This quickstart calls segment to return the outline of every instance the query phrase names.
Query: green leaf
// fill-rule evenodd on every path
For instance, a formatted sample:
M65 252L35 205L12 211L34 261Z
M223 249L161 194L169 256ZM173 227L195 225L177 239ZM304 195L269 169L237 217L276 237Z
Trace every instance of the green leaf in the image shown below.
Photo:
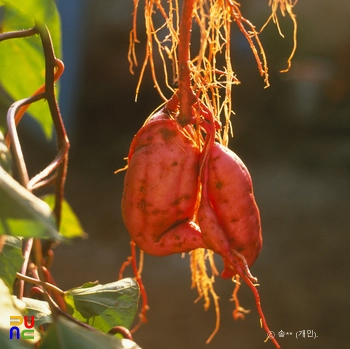
M60 234L66 238L86 237L86 234L85 234L81 224L71 207L65 199L62 204L62 213L60 230ZM50 207L52 210L54 207L55 199L54 195L48 195L43 197L43 201L45 201Z
M49 305L48 302L34 299L30 298L23 297L22 300L25 303L26 307L26 312L25 310L26 315L30 316L34 316L35 327L38 328L39 326L53 322L52 313Z
M4 245L0 254L0 278L4 281L8 288L12 291L13 284L16 277L16 273L20 270L24 260L22 253L22 239L14 236L5 235L5 241Z
M6 40L0 43L0 85L14 101L29 97L40 87L44 84L45 76L45 67L44 56L40 36L36 35L27 38L13 39ZM3 7L3 14L1 18L0 24L2 32L14 31L31 28L35 24L33 14L37 13L37 17L47 25L51 35L54 49L57 57L61 57L61 27L59 14L52 0L15 0L11 1L5 1L6 6ZM41 100L29 106L28 113L39 123L48 139L52 137L52 124L49 110L45 101Z
M98 331L92 331L76 324L59 315L56 321L52 324L39 349L63 349L72 348L95 349L140 349L140 347L134 342L127 339L120 339L111 335L104 334Z
M81 287L72 289L65 292L64 298L67 305L67 312L77 319L103 332L109 332L115 326L123 326L129 329L137 312L139 296L139 290L137 282L131 278L126 278L115 282L104 285L99 285L86 288L86 284Z
M11 157L10 152L6 144L5 145L5 140L3 135L1 131L0 132L0 167L1 167L6 171L10 173L11 169Z
M0 166L0 235L3 234L27 237L33 237L48 238L60 240L62 239L58 233L56 228L54 219L49 206L44 202L35 196L23 187L6 172Z
M1 298L0 306L0 329L6 329L8 334L7 341L10 342L9 338L10 320L10 316L18 316L22 317L23 315L21 311L25 308L25 304L21 301L12 297L8 288L0 278L0 300ZM34 328L34 339L30 340L32 342L36 342L40 339L40 335L38 331ZM24 323L20 325L17 325L21 331L25 329ZM1 346L0 347L4 348L2 341L0 341Z
M50 0L3 0L3 4L8 4L16 7L22 11L27 17L32 18L39 24L45 24L51 17L55 15L56 7L54 1Z

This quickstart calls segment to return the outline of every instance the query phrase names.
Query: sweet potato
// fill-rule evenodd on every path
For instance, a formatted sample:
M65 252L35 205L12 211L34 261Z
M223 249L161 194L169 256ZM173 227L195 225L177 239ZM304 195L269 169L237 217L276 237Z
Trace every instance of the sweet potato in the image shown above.
M255 285L257 279L251 275L249 268L260 253L262 241L259 211L254 198L251 177L246 167L236 154L227 148L214 142L216 125L207 110L203 110L200 126L206 133L203 150L200 152L197 144L194 140L195 132L190 124L185 127L180 126L177 119L169 117L164 109L149 119L133 139L128 156L128 167L125 177L122 204L122 211L125 224L135 244L149 255L162 256L190 251L199 248L209 249L220 255L224 261L223 278L230 278L238 274L247 284L253 292L262 327L270 333L261 306L260 297ZM135 274L142 290L143 285L133 256ZM241 318L239 302L237 308L233 311L234 318ZM146 295L143 308L145 313L147 308L147 300ZM277 341L272 337L273 344L279 348ZM194 223L197 218L199 226Z
M199 163L200 153L196 144L187 130L179 125L176 121L169 118L164 112L160 111L145 124L137 134L132 142L128 158L128 168L125 176L122 203L122 211L124 222L133 240L142 250L151 255L162 256L177 253L187 252L200 247L205 247L199 228L193 221L198 199L199 185Z
M204 241L208 247L220 255L224 258L225 266L222 277L227 278L231 277L237 273L239 267L237 263L239 262L240 268L245 268L244 262L240 256L241 255L245 258L248 266L252 265L259 254L262 246L262 240L260 218L259 211L254 198L251 177L246 167L237 155L227 148L215 142L210 151L208 162L203 170L202 180L203 184L202 198L198 216L199 218L199 223L203 236Z

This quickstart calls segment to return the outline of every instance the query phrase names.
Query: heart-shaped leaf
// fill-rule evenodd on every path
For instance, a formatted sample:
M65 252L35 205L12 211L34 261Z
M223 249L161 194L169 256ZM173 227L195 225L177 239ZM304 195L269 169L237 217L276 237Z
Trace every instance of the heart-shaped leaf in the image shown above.
M104 332L109 332L115 326L122 326L128 328L130 327L137 312L139 296L139 288L137 282L131 278L126 278L115 282L103 285L98 285L86 288L86 284L81 287L72 289L65 292L64 298L67 305L67 311L75 318L91 326Z

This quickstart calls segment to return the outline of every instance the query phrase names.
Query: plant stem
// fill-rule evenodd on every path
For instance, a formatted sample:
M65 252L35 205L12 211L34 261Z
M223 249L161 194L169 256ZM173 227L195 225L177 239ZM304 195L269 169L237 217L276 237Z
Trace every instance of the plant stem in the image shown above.
M50 34L46 26L37 26L42 43L45 59L45 92L54 125L57 137L58 148L59 150L58 162L61 162L57 170L57 174L55 202L54 212L56 217L56 222L58 228L60 226L61 218L62 203L64 195L64 186L66 178L68 159L69 141L65 129L58 105L55 93L55 68L57 67L58 61L55 55Z
M54 285L40 280L29 277L21 273L17 273L16 275L17 279L22 280L29 283L36 285L45 286L46 289L53 291L61 295L64 295L65 293L65 292Z
M192 17L195 0L184 0L183 5L179 33L178 58L179 84L179 89L178 96L179 94L180 113L178 119L179 123L184 126L190 123L192 118L192 106L196 100L195 96L192 90L191 81L190 58L190 46L192 26Z
M46 94L42 93L37 95L14 102L9 109L7 115L8 136L9 136L11 147L11 152L16 164L17 172L18 170L19 181L21 185L27 189L29 178L27 169L24 158L19 139L17 131L16 126L15 116L19 108L25 105L30 104L44 98Z
M116 326L112 328L108 333L112 335L119 334L123 336L123 338L130 339L128 340L133 340L133 338L131 332L126 328L122 326Z
M49 31L47 27L43 25L36 25L33 29L22 31L5 33L0 35L0 41L8 39L29 36L38 33L41 39L45 58L45 84L29 98L23 99L12 104L7 114L8 134L8 143L11 144L11 151L15 160L19 181L23 187L30 191L34 187L42 184L51 183L51 177L48 182L46 177L57 169L56 191L54 212L56 216L56 223L58 228L60 225L62 204L64 193L64 185L66 177L68 157L69 142L65 130L55 94L55 82L63 72L64 66L62 62L55 57L54 51ZM55 159L46 169L36 176L30 181L27 169L16 128L17 124L30 104L44 98L47 100L53 122L56 132L59 152ZM25 243L23 247L24 262L21 269L22 274L26 273L31 252L33 245L33 239L29 239ZM24 282L22 278L19 283L18 297L23 298ZM40 273L41 255L36 260ZM39 256L39 248L41 249L40 243L36 249Z
M24 261L21 268L21 274L25 274L27 271L29 260L33 244L33 238L29 238L31 239L26 240L23 247L23 253ZM20 279L18 291L18 298L21 300L24 294L24 280Z
M8 111L7 116L8 134L11 146L11 152L15 161L20 183L24 188L28 189L29 177L21 146L18 135L16 127L16 123L15 119L17 111L22 107L26 105L30 104L41 99L45 97L44 92L25 99L20 100L12 104ZM21 268L21 273L24 274L26 273L28 265L33 243L33 237L24 242L23 247L23 253L24 261ZM19 299L22 299L24 292L24 281L20 279L17 293Z
M22 38L31 36L37 34L37 30L34 26L33 28L25 30L23 30L7 32L0 34L0 42L9 39L18 38Z

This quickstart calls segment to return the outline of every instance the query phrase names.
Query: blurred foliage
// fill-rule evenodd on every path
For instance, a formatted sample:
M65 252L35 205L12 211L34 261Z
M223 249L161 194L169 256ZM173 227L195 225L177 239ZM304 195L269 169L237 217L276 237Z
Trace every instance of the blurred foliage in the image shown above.
M29 97L39 88L44 84L45 74L45 64L42 46L39 35L28 37L1 41L0 60L0 95L4 94L12 100L17 100ZM36 24L45 24L49 29L57 58L61 58L61 28L60 17L54 1L50 0L15 0L11 1L0 1L0 29L2 33L23 30L32 28ZM30 106L28 113L38 122L47 138L51 138L52 134L52 124L49 111L46 102L41 100ZM56 92L58 95L59 89L57 83ZM6 102L6 97L2 97ZM5 124L2 119L1 124Z
M12 176L11 156L3 135L0 131L0 320L0 347L13 349L32 348L98 348L139 348L136 344L129 340L106 334L115 326L130 327L137 312L139 296L138 283L132 279L125 279L105 285L88 284L63 292L51 283L45 286L59 298L63 295L73 319L69 314L57 316L58 308L51 302L30 298L11 295L16 278L29 279L18 273L25 261L22 253L29 238L44 239L54 242L84 236L80 222L67 202L63 200L61 223L59 233L52 210L55 203L55 197L51 194L42 200L17 182ZM56 57L61 57L61 33L59 13L53 0L0 0L0 103L6 104L9 100L15 101L29 97L45 83L45 60L43 46L39 35L31 35L18 38L8 33L20 32L24 30L46 26L51 34ZM10 316L34 316L34 339L28 340L9 340ZM39 124L48 139L52 137L52 120L46 101L39 101L30 106L28 112ZM39 293L45 294L40 280L32 279ZM38 326L50 324L46 333ZM0 123L4 129L5 120L1 119ZM18 326L22 332L25 328L23 324ZM46 282L54 283L52 278Z

